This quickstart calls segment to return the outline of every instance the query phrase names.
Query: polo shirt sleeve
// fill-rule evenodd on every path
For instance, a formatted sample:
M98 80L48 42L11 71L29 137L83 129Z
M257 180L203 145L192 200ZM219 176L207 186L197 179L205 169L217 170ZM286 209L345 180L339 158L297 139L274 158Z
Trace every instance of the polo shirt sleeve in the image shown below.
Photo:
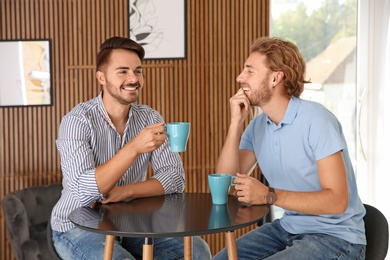
M239 148L241 150L247 150L254 151L252 140L252 132L250 127L248 126L245 130L242 136L241 137Z
M311 120L309 131L309 143L313 151L316 160L320 160L337 152L346 149L347 145L342 131L342 127L340 123L336 117L329 111L325 109L321 109Z
M265 114L261 114L256 117L256 118L252 119L248 125L245 129L241 137L239 147L240 150L249 150L255 152L255 137L260 135L262 134L258 132L260 128L262 132L266 119ZM257 128L257 132L256 134L256 130Z

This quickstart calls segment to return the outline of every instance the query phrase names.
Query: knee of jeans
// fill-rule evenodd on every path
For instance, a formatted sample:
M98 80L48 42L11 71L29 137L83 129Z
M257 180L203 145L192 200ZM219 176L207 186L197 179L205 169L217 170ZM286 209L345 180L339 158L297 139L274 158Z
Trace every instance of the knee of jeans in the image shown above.
M212 257L211 253L210 248L206 241L199 237L193 237L193 251L194 259L198 259L203 260L211 259Z
M220 251L216 253L218 254L214 255L215 256L211 259L216 260L226 260L228 257L226 248L224 248Z

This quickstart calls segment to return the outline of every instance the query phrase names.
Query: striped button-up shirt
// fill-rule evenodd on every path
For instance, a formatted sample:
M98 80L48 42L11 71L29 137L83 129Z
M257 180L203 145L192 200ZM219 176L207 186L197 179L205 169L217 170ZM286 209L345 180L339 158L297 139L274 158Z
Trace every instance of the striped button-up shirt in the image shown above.
M164 121L162 116L155 110L147 106L134 103L131 106L123 137L117 132L102 103L102 93L99 96L86 102L81 103L74 108L62 119L56 144L60 154L61 168L63 175L63 190L59 200L53 209L51 222L53 230L65 232L74 227L68 218L71 211L81 206L87 206L104 196L99 192L96 181L95 172L96 167L104 163L114 156L123 146L137 136L146 126ZM131 166L117 183L118 186L145 181L147 175L148 163L150 162L154 172L153 178L157 179L162 185L166 194L183 192L185 187L184 171L182 162L179 155L170 151L168 140L155 151L139 155Z

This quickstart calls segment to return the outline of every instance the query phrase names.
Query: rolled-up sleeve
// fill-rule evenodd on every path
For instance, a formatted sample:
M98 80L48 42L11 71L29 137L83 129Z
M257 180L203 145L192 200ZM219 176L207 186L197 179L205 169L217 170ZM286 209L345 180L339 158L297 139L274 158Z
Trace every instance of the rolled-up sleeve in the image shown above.
M180 155L171 151L169 145L168 137L162 146L157 149L151 153L150 161L153 169L154 175L151 177L158 180L162 185L164 189L165 194L180 193L184 191L186 184L183 164ZM149 116L147 116L148 124L154 124L159 122L163 122L162 116L156 111L152 109L149 112Z
M163 187L166 194L179 193L183 192L185 188L185 184L184 169L181 158L180 158L179 154L171 152L170 150L168 141L166 140L164 144L160 148L153 152L151 158L151 162L154 173L153 178L159 180Z
M87 205L103 196L100 194L96 183L95 170L96 166L91 146L89 140L90 139L89 134L88 124L84 122L82 117L78 117L74 115L68 115L63 118L60 126L58 138L56 142L57 148L60 154L62 172L67 181L67 185L71 194L80 201L83 206Z

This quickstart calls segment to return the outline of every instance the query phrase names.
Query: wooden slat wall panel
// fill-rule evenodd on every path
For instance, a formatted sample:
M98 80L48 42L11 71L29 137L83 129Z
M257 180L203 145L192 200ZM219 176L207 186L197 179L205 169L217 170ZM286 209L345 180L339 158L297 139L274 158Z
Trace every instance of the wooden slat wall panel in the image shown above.
M0 108L0 200L9 192L31 186L61 182L61 175L59 158L55 145L58 127L62 117L76 104L96 96L101 91L95 79L95 57L100 43L110 36L128 36L128 0L0 0L0 39L29 39L48 38L52 39L53 106L43 107L26 107ZM158 110L164 117L166 121L191 121L191 132L187 151L181 154L186 171L187 185L186 192L208 192L207 175L213 172L216 160L226 135L229 121L228 99L236 92L238 86L234 81L242 68L251 42L259 36L268 35L269 0L187 0L187 58L182 60L145 60L145 87L139 101ZM13 259L6 237L3 214L0 210L0 259ZM223 234L204 236L214 254L225 244ZM254 226L236 231L237 236L241 236Z

